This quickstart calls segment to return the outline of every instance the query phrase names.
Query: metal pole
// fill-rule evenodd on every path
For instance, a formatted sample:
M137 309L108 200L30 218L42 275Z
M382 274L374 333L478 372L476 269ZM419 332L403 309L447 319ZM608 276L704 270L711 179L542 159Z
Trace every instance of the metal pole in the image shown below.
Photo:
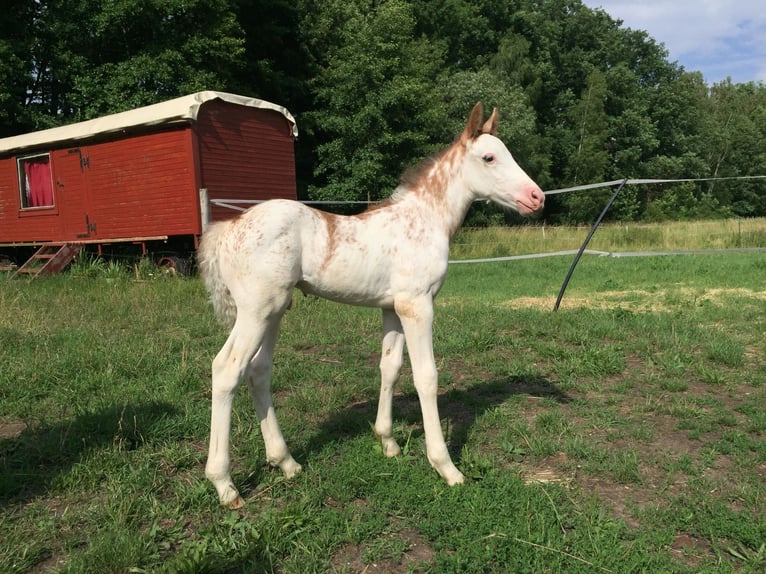
M573 262L569 269L561 288L554 306L553 311L557 311L569 281L579 260L603 218L626 183L629 179L625 178L619 185L617 189L610 199L597 219L591 229L575 257Z

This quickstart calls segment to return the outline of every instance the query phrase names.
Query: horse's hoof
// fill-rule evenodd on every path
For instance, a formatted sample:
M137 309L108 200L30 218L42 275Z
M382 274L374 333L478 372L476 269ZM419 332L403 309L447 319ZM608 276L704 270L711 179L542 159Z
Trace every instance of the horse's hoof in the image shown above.
M452 464L452 467L446 470L442 475L446 481L449 486L455 486L464 483L465 479L464 475Z
M464 474L463 476L462 473L458 473L458 476L454 477L451 478L447 480L449 486L454 486L464 484L465 480Z
M231 481L229 479L228 484L218 490L219 498L219 503L223 506L232 509L236 509L241 507L244 505L244 501L241 497L238 491ZM215 487L218 487L217 483Z
M384 456L389 458L397 457L401 455L401 449L397 443L393 438L389 438L385 439L381 439L381 444Z
M281 462L279 465L285 477L289 479L294 477L298 473L302 472L302 466L298 463L290 456L290 457Z

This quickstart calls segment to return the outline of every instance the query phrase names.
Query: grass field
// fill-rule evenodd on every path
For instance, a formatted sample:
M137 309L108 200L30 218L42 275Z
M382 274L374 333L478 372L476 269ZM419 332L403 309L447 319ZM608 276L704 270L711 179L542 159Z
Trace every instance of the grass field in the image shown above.
M590 249L609 252L616 251L689 251L697 250L766 247L766 218L675 222L662 224L642 223L607 223L600 226L589 245ZM562 251L578 249L585 238L589 229L585 227L531 225L515 228L465 228L460 230L453 243L451 254L452 259L464 259Z
M370 427L377 404L380 313L298 296L285 318L274 373L275 400L285 436L305 472L289 481L264 464L264 450L255 416L243 389L234 408L233 477L248 502L239 512L221 508L203 474L209 418L209 364L227 334L215 321L199 280L112 271L85 278L72 273L30 283L0 280L0 572L167 572L292 572L761 573L766 567L766 256L762 252L644 258L583 257L557 314L550 310L572 257L451 266L447 283L436 304L435 349L440 375L440 411L454 460L470 481L449 489L426 462L418 402L408 368L404 370L394 407L395 433L404 451L399 459L384 459Z

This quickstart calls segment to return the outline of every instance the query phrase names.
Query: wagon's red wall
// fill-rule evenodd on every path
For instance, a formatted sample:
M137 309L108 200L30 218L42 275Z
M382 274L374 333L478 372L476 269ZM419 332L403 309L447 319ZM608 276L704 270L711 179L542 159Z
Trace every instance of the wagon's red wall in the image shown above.
M127 138L86 148L90 165L88 186L90 198L90 220L96 224L95 236L100 239L200 234L198 180L194 162L191 130L187 128Z
M59 199L58 190L53 186L54 208L41 208L22 214L20 210L20 203L16 157L0 158L0 242L11 242L56 240L60 232L60 224L58 207Z
M114 135L107 139L85 141L58 149L41 149L20 153L20 157L49 152L53 185L54 207L20 210L16 156L0 158L0 243L85 240L90 241L182 235L199 235L201 231L199 189L207 187L209 199L246 199L296 198L294 143L290 122L279 112L212 100L201 105L196 122L179 126L141 127L142 133ZM211 206L212 220L229 218L237 214L233 209Z
M220 101L212 101L205 104L199 112L195 129L199 141L202 188L207 188L209 199L243 199L250 200L280 198L296 199L296 188L294 142L290 125L283 115L275 111L264 109L248 108ZM225 219L237 215L236 211L211 205L211 220Z
M194 136L189 126L177 129L122 138L118 140L74 146L49 152L53 181L54 207L21 211L17 178L16 157L0 159L0 242L62 241L67 240L100 240L197 234L201 233L199 213L199 173L195 161ZM44 149L21 156L50 151Z

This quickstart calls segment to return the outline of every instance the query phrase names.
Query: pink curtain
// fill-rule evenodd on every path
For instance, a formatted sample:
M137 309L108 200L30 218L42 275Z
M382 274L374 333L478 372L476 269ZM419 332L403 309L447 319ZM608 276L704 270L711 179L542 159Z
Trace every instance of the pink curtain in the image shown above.
M28 185L28 207L40 207L53 205L53 194L51 180L51 172L48 158L41 158L24 161L24 165L25 173Z

